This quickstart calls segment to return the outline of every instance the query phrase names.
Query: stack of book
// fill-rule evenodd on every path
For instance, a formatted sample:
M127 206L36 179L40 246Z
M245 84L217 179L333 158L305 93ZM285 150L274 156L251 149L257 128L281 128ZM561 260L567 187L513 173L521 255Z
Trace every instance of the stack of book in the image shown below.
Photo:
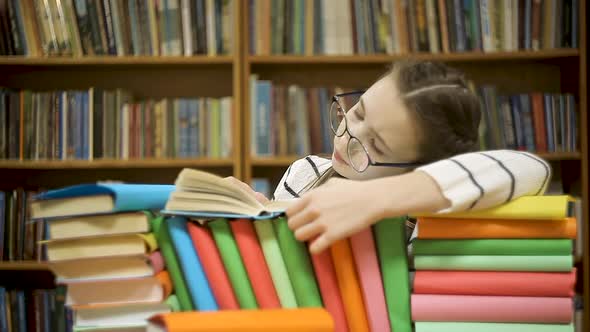
M136 56L142 55L149 56L174 56L200 54L210 55L231 54L233 47L233 1L225 0L168 0L164 1L150 0L64 0L58 1L22 0L7 0L0 3L0 55L51 56L91 56L95 55Z
M169 217L162 221L160 242L167 266L177 265L181 276L174 278L175 273L170 269L179 299L185 298L183 309L204 311L247 309L259 309L263 317L273 317L276 313L275 309L325 308L333 318L335 331L411 331L409 300L410 295L404 224L401 218L381 221L375 227L337 243L319 255L309 255L306 243L297 241L282 213L289 201L276 201L263 205L249 192L220 177L200 171L185 169L177 177L175 190L171 195L162 214ZM188 316L172 314L163 320L172 326L168 331L183 331ZM194 314L193 319L208 319L212 317ZM300 322L295 318L290 324L297 327ZM166 255L166 247L176 255ZM324 326L325 320L318 320L318 324ZM171 244L167 244L168 233Z
M250 52L257 55L280 54L359 54L424 52L439 53L474 51L488 52L549 49L569 47L578 48L579 30L579 0L566 1L554 0L505 1L484 0L476 1L430 0L398 1L326 0L249 0L249 18Z
M29 90L0 89L0 159L43 160L50 159L59 160L80 159L84 160L105 159L174 158L201 157L221 158L230 156L232 152L232 98L172 98L140 100L134 101L129 93L121 89L113 90L98 89L37 92Z
M158 313L168 312L178 307L177 300L172 294L172 285L152 230L156 222L150 210L161 210L174 187L167 185L137 185L114 183L99 183L74 186L42 193L36 196L31 204L31 219L46 221L48 225L46 240L42 241L49 265L56 274L58 283L67 286L65 301L68 311L68 326L76 330L144 330L149 317Z
M482 211L422 216L417 221L418 234L413 243L414 262L416 270L411 300L412 316L418 332L441 331L573 331L573 301L576 272L573 266L573 242L577 234L577 201L568 196L525 196L500 206Z

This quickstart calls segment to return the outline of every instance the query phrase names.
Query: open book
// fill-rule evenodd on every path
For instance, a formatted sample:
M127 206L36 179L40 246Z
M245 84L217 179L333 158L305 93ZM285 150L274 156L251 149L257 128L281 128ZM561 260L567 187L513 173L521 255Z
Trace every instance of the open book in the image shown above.
M179 174L175 182L176 190L172 192L166 205L165 209L162 213L171 215L206 218L216 218L220 217L227 218L271 219L283 214L291 201L271 201L265 205L257 201L255 196L250 192L219 176L205 172L191 169L183 169Z

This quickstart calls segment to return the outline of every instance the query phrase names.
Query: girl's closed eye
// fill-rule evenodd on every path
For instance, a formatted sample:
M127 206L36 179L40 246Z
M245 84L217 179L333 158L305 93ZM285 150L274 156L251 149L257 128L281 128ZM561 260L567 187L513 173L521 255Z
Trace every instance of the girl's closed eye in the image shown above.
M371 138L370 141L370 146L377 154L382 155L385 153L380 149L377 147L376 140L375 138Z

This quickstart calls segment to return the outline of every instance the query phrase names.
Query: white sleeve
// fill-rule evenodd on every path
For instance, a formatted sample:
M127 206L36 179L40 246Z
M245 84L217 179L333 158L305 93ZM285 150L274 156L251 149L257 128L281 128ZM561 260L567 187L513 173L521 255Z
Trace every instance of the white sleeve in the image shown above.
M543 195L549 183L551 175L551 168L549 164L538 156L527 152L508 150L495 150L462 154L457 156L417 168L431 176L439 186L443 194L451 203L450 207L439 212L451 212L482 209L501 204L525 195Z
M317 179L321 173L331 166L331 162L327 159L315 156L308 156L292 163L284 174L276 188L273 197L274 200L283 200L297 198L304 188L311 182Z

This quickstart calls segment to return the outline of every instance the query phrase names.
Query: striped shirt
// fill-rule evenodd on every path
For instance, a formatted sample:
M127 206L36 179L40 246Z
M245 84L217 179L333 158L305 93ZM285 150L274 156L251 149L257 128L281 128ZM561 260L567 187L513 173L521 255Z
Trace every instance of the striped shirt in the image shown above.
M543 195L550 181L551 175L551 167L547 162L533 154L527 152L508 150L496 150L492 151L472 152L435 162L415 169L429 174L439 186L443 195L451 202L451 206L437 213L453 212L482 209L505 203L524 195ZM331 160L315 156L309 156L293 162L280 181L273 195L275 200L291 199L302 194L309 183L316 180L320 175L331 167ZM408 234L412 233L414 224L408 221Z

